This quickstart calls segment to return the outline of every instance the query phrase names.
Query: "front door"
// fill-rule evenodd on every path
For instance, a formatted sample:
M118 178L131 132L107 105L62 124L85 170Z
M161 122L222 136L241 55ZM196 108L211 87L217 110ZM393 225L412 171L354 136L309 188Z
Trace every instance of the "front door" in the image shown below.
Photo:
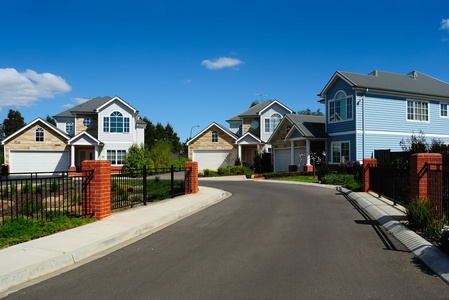
M93 160L94 158L94 152L95 151L87 149L89 150L80 150L79 153L79 161L81 165L84 160Z

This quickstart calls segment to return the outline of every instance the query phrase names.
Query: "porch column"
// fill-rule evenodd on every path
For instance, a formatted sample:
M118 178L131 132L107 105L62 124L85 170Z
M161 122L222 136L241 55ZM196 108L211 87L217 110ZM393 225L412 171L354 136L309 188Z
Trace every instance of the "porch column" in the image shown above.
M310 165L310 140L307 139L306 142L306 165Z
M257 144L257 150L259 153L260 149L260 144Z
M71 165L72 167L75 166L75 146L73 145L71 145L71 149L70 153L71 157Z
M95 145L95 150L94 159L97 160L98 160L98 151L99 149L98 145Z
M238 146L238 155L241 162L242 160L242 149L240 143Z
M295 152L294 141L291 141L291 161L290 165L295 165Z

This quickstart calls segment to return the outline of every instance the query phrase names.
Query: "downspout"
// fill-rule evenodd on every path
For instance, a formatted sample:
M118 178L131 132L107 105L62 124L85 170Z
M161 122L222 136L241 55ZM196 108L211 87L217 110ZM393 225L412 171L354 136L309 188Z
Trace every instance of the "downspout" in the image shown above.
M362 158L364 161L365 155L365 96L368 91L368 88L366 88L365 91L359 101L363 101L362 104Z

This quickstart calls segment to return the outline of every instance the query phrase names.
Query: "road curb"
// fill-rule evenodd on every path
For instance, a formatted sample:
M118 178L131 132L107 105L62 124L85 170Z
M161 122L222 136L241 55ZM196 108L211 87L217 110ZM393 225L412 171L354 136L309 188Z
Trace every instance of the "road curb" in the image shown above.
M200 187L200 194L191 194L168 200L115 213L110 217L104 220L13 246L0 250L0 293L2 297L15 287L62 270L91 257L100 255L108 250L130 241L145 237L219 202L229 197L231 194L222 190L205 187ZM150 220L141 222L137 221L133 222L134 214L145 215L145 211L154 215ZM178 209L175 201L182 201L183 205ZM104 229L109 234L105 237L100 236ZM201 196L201 189L208 191Z

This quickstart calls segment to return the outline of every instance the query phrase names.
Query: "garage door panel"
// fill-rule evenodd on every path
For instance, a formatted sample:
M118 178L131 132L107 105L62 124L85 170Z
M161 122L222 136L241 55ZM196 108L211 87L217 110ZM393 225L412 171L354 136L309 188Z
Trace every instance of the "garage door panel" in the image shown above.
M227 157L230 152L231 156L228 160L232 164L234 162L237 155L235 150L193 150L193 160L198 162L198 169L201 170L208 169L212 170L216 170L219 168L223 168L228 166Z
M290 165L291 159L291 150L289 149L274 149L275 153L274 154L274 171L277 172L283 172L288 171L288 166ZM304 159L305 153L305 149L301 148L296 148L295 151L295 165L298 165L301 169L305 162L305 157ZM303 155L303 158L301 162L301 159L301 155Z
M63 171L67 171L69 166L69 155L68 151L35 151L29 150L25 151L13 150L10 153L10 173L35 172L44 172Z

